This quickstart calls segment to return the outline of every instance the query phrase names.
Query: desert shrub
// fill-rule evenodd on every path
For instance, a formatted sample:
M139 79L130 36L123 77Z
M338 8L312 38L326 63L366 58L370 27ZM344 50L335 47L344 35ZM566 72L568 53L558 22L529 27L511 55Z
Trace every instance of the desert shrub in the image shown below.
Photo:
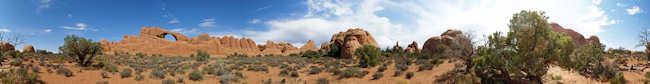
M164 79L166 80L162 80L162 84L174 84L177 82L173 79Z
M403 74L404 71L398 70L396 70L393 75L393 77L397 77Z
M253 65L248 67L248 71L254 71L258 72L261 71L268 72L268 67L267 67L263 65Z
M43 81L39 79L39 75L36 73L27 73L27 71L26 69L21 67L22 68L14 69L9 69L8 71L4 71L0 72L0 79L2 84L44 84L44 82Z
M177 78L176 82L179 83L183 83L184 81L183 77L178 77L180 78Z
M610 84L625 84L626 83L626 79L625 81L623 73L618 73L617 75L610 80Z
M136 57L139 58L144 58L146 55L144 53L138 52L137 54L136 52Z
M199 71L195 71L191 72L188 76L190 80L194 81L198 81L203 79L203 73L202 73Z
M312 66L309 71L309 74L317 74L323 71L322 70L322 69L318 67L314 66Z
M323 55L319 54L321 53L317 51L308 50L302 53L302 57L313 58L319 58Z
M330 84L328 79L326 78L321 78L317 79L317 84Z
M229 55L228 54L227 58L238 57L248 57L248 55L244 53L234 53Z
M566 55L571 54L563 51L573 49L567 49L566 45L559 45L555 43L570 42L569 39L557 38L559 37L563 37L563 34L551 31L551 27L547 21L548 18L544 12L534 11L521 11L521 12L514 14L508 25L510 29L507 35L502 35L501 32L496 32L489 36L487 42L477 48L477 57L472 60L472 63L474 63L473 70L480 79L481 77L481 83L510 83L514 82L533 83L542 83L542 76L548 71L548 65L554 61L559 55Z
M387 68L388 65L385 64L383 65L378 68L377 67L377 72L383 72L388 69Z
M299 77L299 76L298 72L294 71L292 71L290 75L292 77Z
M132 74L133 70L129 68L123 68L122 72L120 72L120 76L123 78L127 78L132 76Z
M426 64L422 65L418 67L418 71L431 70L432 70L435 65L433 64Z
M369 72L365 71L360 71L360 68L356 67L351 67L353 68L347 68L341 72L340 72L339 76L340 74L340 78L347 78L356 77L360 78L364 76Z
M110 76L108 76L108 72L104 71L103 71L99 74L103 77L101 78L110 78Z
M272 79L270 78L267 80L262 80L262 84L272 84Z
M97 81L96 84L109 84L109 82L107 81Z
M227 74L230 72L228 70L222 69L216 69L215 71L215 75L218 76L225 75L223 74Z
M220 81L218 81L222 84L230 84L231 81L234 81L234 79L230 74L227 74L223 75L219 77L220 79Z
M289 75L289 71L285 69L284 69L280 71L279 75L282 76L288 76Z
M363 47L356 49L355 54L357 56L360 58L359 65L360 63L361 67L373 67L377 65L383 61L383 59L379 56L381 51L380 49L373 46L368 45L364 45Z
M8 57L15 58L22 58L21 53L19 51L13 50L8 51L4 52L4 55Z
M397 70L405 71L408 70L408 65L402 64L396 64L395 67L396 71Z
M150 73L150 78L163 79L164 79L166 74L163 70L159 69L153 69Z
M374 78L371 80L377 80L383 77L384 76L382 72L376 72L372 77Z
M408 79L412 78L414 76L414 72L407 72L406 77Z
M32 66L31 68L32 72L39 73L40 71L40 67L38 66Z
M65 77L69 77L73 76L73 75L72 71L66 68L58 68L56 71L57 74L64 75Z
M140 74L139 74L137 75L136 75L134 80L139 81L144 80L144 76Z
M19 59L16 59L8 64L11 64L9 65L16 66L22 66L22 58L17 58Z
M210 56L209 53L208 53L204 51L198 50L196 54L196 57L197 61L206 61L209 57Z
M118 72L118 67L116 65L112 64L108 64L108 65L103 67L103 70L109 72Z
M94 42L90 39L87 39L82 37L78 37L74 35L69 35L64 38L65 41L63 46L59 47L59 51L66 56L70 56L75 59L76 62L80 65L85 67L92 63L93 58L97 55L101 53L103 49L101 44L98 42Z
M331 57L338 58L341 56L341 50L338 44L337 43L333 43L329 45L329 49L326 51L328 51L326 55L327 56Z

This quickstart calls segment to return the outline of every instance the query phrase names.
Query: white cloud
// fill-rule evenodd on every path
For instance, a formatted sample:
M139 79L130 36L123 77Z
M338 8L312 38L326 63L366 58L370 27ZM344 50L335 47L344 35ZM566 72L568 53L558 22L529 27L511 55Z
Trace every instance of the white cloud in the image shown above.
M39 8L49 8L51 5L53 1L51 0L40 0L39 3L39 5L40 3Z
M11 32L11 30L6 28L0 28L0 32Z
M51 30L53 29L46 29L42 31L48 33L53 31Z
M639 6L634 6L631 8L625 10L627 11L629 15L633 15L643 12L642 8L641 10Z
M248 22L252 24L256 24L262 21L259 19L253 19L250 21Z
M203 19L199 25L199 27L216 27L216 24L215 19Z
M618 2L617 4L616 2L616 6L621 7L623 7L628 6L622 3Z
M83 23L78 23L74 26L63 26L62 28L69 30L86 30L87 29L87 25Z
M263 42L270 40L296 42L303 42L307 40L315 40L319 45L320 42L329 41L331 35L335 33L345 31L346 29L359 27L369 31L375 38L381 47L393 46L395 42L404 43L408 43L415 41L421 44L431 36L438 36L448 29L473 30L478 37L498 31L508 31L507 24L512 15L522 10L538 10L545 11L546 15L550 17L549 22L556 22L565 27L573 29L586 36L595 35L604 31L600 26L615 24L619 21L610 19L603 9L599 8L600 1L580 0L533 0L529 1L509 0L483 0L455 1L441 0L407 1L373 0L353 1L324 0L307 0L308 11L303 17L291 19L292 18L280 18L275 20L271 20L264 22L270 29L263 31L247 31L246 34L250 35L256 42ZM408 21L406 22L395 22L397 21Z
M177 20L179 19L173 18L175 19L173 19L169 21L168 20L168 24L175 24L181 22Z
M182 34L186 34L197 33L198 31L198 29L194 28L187 30L189 29L181 28L177 28L169 30L172 32L177 32Z
M269 6L260 7L262 8L257 8L256 11L261 11L272 7L272 5L267 5Z

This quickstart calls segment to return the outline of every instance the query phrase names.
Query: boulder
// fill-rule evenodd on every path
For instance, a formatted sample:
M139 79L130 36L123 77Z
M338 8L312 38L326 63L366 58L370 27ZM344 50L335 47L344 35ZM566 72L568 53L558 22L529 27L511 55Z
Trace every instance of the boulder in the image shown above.
M451 29L453 30L448 30L439 36L435 36L430 38L424 43L423 48L421 52L425 53L430 54L435 57L437 53L443 56L469 56L471 51L472 51L472 45L470 39L463 35L461 31Z
M34 47L31 45L25 45L23 48L22 52L24 53L31 52L29 53L34 53L35 51Z
M415 41L413 42L407 46L408 47L404 50L408 53L418 53L421 51L418 49L418 45Z
M0 42L0 50L1 52L5 52L13 50L15 50L15 49L14 45L11 44L7 42Z
M313 40L309 40L307 43L300 47L300 51L303 52L311 50L312 51L317 51L318 49L314 43Z
M363 46L364 45L368 45L376 47L378 47L377 43L370 33L362 29L350 29L346 31L337 33L333 35L329 43L322 43L328 45L321 45L321 49L324 50L329 50L329 45L331 45L336 44L341 50L341 57L344 58L351 58L355 57L354 55L354 51L358 48Z

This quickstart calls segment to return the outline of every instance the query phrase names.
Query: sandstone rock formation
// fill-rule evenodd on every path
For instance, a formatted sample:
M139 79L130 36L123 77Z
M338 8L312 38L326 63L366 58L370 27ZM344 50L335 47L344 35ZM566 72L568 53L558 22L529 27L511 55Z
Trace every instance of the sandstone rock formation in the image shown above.
M318 49L314 43L314 41L313 40L309 40L307 43L300 47L300 51L303 52L311 50L312 51L317 51Z
M363 46L364 45L368 45L378 47L377 43L370 33L364 30L360 29L350 29L346 31L337 33L333 35L331 41L328 43L323 43L323 45L321 45L321 49L324 50L329 50L329 45L331 45L336 44L341 50L341 57L346 58L351 58L355 57L354 55L354 51L358 48Z
M3 52L14 50L15 50L15 49L14 45L11 44L7 42L0 42L0 51Z
M433 56L436 56L436 53L442 54L444 56L467 56L469 55L468 51L471 52L472 50L472 45L470 41L467 37L463 35L461 31L451 29L453 30L448 30L440 35L441 36L435 36L428 39L424 44L421 52L425 53L430 54Z
M220 37L213 37L206 34L201 34L196 37L190 38L182 34L165 30L159 27L142 27L140 34L136 36L132 35L128 36L126 34L121 41L117 42L109 42L105 40L101 40L100 42L104 47L104 53L107 54L121 54L119 53L128 54L142 53L147 54L159 54L167 56L187 56L194 53L199 50L207 52L213 56L224 56L229 55L235 53L242 53L247 54L250 56L261 54L263 50L252 40L248 38L238 38L230 36ZM276 52L265 51L267 53L275 53L279 52L285 54L282 52L293 53L298 52L297 48L294 47L287 43L282 43L277 46L269 49L278 48L283 49ZM171 35L177 41L172 41L165 39L165 35ZM268 46L274 46L273 42L272 44Z
M34 47L31 45L25 45L23 48L22 52L25 53L29 52L34 53L35 51Z
M299 53L298 48L297 48L286 42L281 42L277 43L277 44L272 41L269 40L265 45L259 47L263 47L261 49L262 53L260 54L269 55L287 55L293 53Z
M585 39L584 36L577 32L571 29L568 29L564 28L558 24L556 23L550 23L549 25L553 26L552 27L552 31L556 32L560 32L564 33L569 36L573 39L574 45L576 47L584 46L588 44L593 42L598 43L600 43L599 38L595 36L590 36L589 38Z
M399 47L399 43L398 42L393 46L392 51L403 51L403 49L400 45Z
M413 42L407 46L408 47L404 50L408 53L418 53L421 51L418 49L418 45L415 41Z

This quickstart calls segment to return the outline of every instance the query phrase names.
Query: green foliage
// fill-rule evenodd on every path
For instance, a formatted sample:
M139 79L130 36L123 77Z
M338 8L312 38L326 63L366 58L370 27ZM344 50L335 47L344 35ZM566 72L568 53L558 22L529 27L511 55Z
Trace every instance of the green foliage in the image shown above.
M406 77L407 79L411 79L414 75L414 72L407 72Z
M330 84L329 80L326 78L321 78L317 79L317 84Z
M341 50L338 44L334 43L333 43L329 45L329 49L326 55L327 56L331 57L338 58L341 56Z
M381 51L380 49L373 46L368 45L364 45L363 47L356 49L355 54L357 56L360 58L359 65L360 63L361 67L373 67L377 65L383 61L383 59L379 56Z
M302 57L313 58L318 58L322 57L321 53L318 51L306 50L308 51L306 51L302 53Z
M103 67L102 69L105 71L110 72L118 72L118 68L117 65L112 64L108 64L108 65Z
M176 81L173 79L164 79L166 80L162 80L162 84L176 84Z
M492 35L488 36L488 42L477 48L477 57L472 60L475 64L473 70L477 76L481 78L481 83L508 83L519 82L542 83L542 76L548 71L548 64L552 63L554 59L556 59L561 55L568 55L571 49L566 43L573 42L568 39L551 31L551 26L547 24L547 17L544 12L532 11L521 11L521 12L514 14L509 24L510 31L506 35L502 35L501 32L497 32Z
M196 70L196 71L191 72L188 76L190 80L195 81L199 81L203 79L203 73L199 72L201 71Z
M73 76L73 75L72 71L66 68L58 68L56 71L57 74L64 75L65 77L69 77Z
M384 76L382 72L377 72L373 75L371 76L373 77L372 80L377 80L383 77Z
M129 68L123 68L122 72L120 72L120 76L123 78L127 78L132 76L132 74L133 70Z
M150 73L150 78L164 79L166 74L163 70L159 69L153 69Z
M45 50L39 49L35 51L37 52L36 53L40 54L45 55L53 54L53 52Z
M623 73L618 73L615 77L610 80L610 84L625 84L626 83L626 79L625 81Z
M7 71L4 71L0 72L0 83L5 84L41 84L45 83L43 81L39 79L39 75L36 73L27 73L27 70L24 68L20 68L16 69L11 69Z
M209 57L210 56L209 53L208 53L204 51L198 50L196 54L197 61L206 61Z
M144 53L138 52L137 54L136 52L136 57L139 58L144 58L146 55Z
M64 38L65 41L63 46L59 47L59 51L66 56L70 56L73 57L78 64L85 67L92 63L92 58L101 53L103 49L102 46L99 42L94 42L90 39L87 39L82 37L78 37L74 35L69 35Z
M22 54L18 51L14 50L10 50L6 52L4 52L4 54L5 56L13 58L23 58L21 56Z
M353 68L347 68L341 72L340 77L341 78L347 78L356 77L360 78L368 74L368 72L366 71L360 71L360 68L356 67L351 67Z
M139 81L144 80L144 76L142 75L136 75L134 80Z

